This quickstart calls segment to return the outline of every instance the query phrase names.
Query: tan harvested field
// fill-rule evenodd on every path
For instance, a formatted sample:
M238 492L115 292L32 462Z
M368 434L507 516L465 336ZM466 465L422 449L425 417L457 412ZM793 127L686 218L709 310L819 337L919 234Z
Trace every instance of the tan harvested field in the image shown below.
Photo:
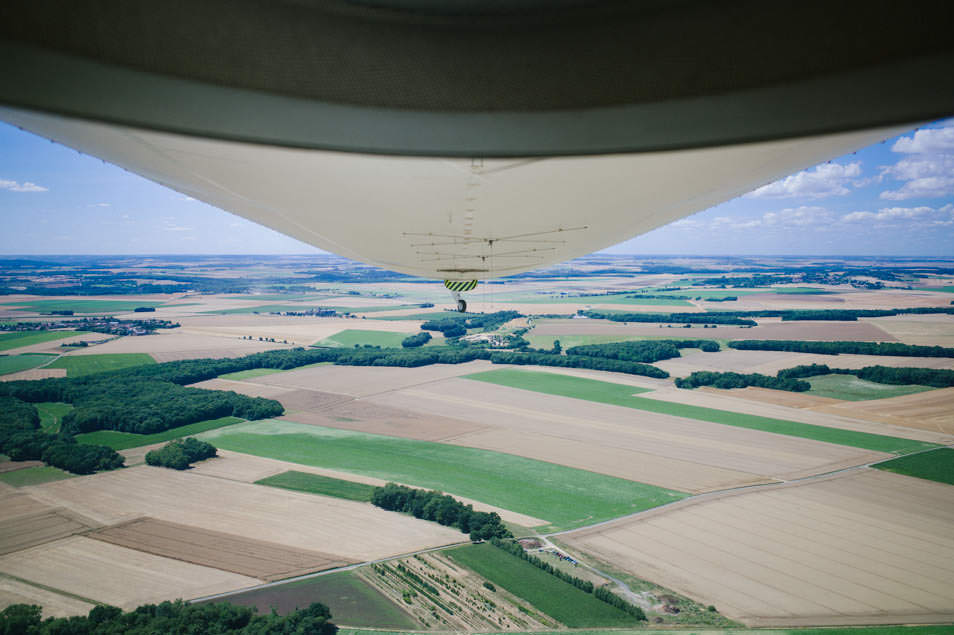
M435 381L490 369L492 365L486 361L479 360L463 364L451 365L439 364L414 368L338 366L332 365L307 368L253 378L253 382L285 388L319 391L359 397L396 390L402 388Z
M220 315L183 318L181 329L184 333L231 338L240 338L244 336L274 338L278 341L287 340L290 345L307 346L347 329L373 330L386 332L413 333L418 331L419 323L415 321L398 321L364 320L345 318L327 318L248 315Z
M8 381L35 380L66 376L66 369L56 369L38 368L0 376L0 381Z
M190 387L201 388L211 390L219 390L232 391L242 394L254 397L261 397L277 399L281 396L294 392L294 389L289 389L276 386L270 386L261 384L246 380L232 380L216 378L189 385Z
M292 548L269 542L148 518L143 518L95 531L90 534L91 538L148 553L270 581L347 565L356 562L325 553Z
M741 389L735 389L731 391L732 396L792 408L806 408L843 403L841 400L819 396L808 393L800 393L754 387L749 387ZM702 387L695 389L717 395L726 391L709 387Z
M184 359L238 357L267 350L281 349L289 347L281 344L244 340L239 337L226 337L188 333L180 329L162 330L156 335L122 337L99 345L77 350L72 355L90 355L124 353L147 353L160 362Z
M26 494L17 493L0 496L0 554L10 553L87 531L94 527L95 523L66 509L47 505Z
M890 398L868 401L841 403L814 407L813 411L849 416L889 424L954 435L954 388L946 388Z
M910 315L881 318L865 318L865 322L874 324L900 341L907 344L936 346L954 347L954 315Z
M672 337L710 339L822 340L827 341L847 340L856 341L896 341L895 337L873 324L866 322L783 322L771 319L758 320L758 326L750 328L720 325L713 329L704 329L699 324L690 329L661 327L657 324L632 323L626 324L604 320L583 319L560 321L544 321L530 333L537 335L601 335L642 336L663 338Z
M699 370L728 371L774 375L780 370L800 365L825 364L833 368L844 368L855 369L878 365L898 367L932 368L949 369L954 368L954 358L944 357L911 357L843 354L829 355L780 351L757 351L726 349L713 353L708 353L695 349L683 349L681 357L657 362L653 364L676 376L688 376L691 372Z
M796 484L764 488L673 506L605 526L562 535L565 542L629 572L719 608L722 613L751 626L950 622L954 617L954 486L868 469Z
M483 424L483 429L444 438L443 442L510 453L689 492L696 492L781 479L863 463L886 455L851 448L604 404L532 392L462 379L450 379L360 400L406 410Z
M0 572L37 584L95 601L114 605L128 610L140 605L179 598L188 599L249 587L260 583L258 579L162 557L84 537L75 536L22 551L0 556Z
M81 600L0 575L0 610L14 604L41 605L43 618L54 617L67 617L77 615L87 615L95 605Z
M31 495L48 504L62 506L109 525L147 516L175 523L271 542L294 548L332 554L343 559L362 561L460 541L463 534L436 524L385 511L366 504L227 480L192 472L186 473L143 465L122 470L39 485L31 488Z
M844 408L830 413L827 406L815 406L807 408L788 407L765 400L752 400L746 390L697 389L693 390L679 389L671 386L639 396L648 398L745 413L831 427L919 440L942 444L954 443L954 436L933 430L916 429L903 425L866 418L852 407L860 403L867 403L874 406L887 400L875 400L867 402L844 402Z
M387 481L382 479L310 466L223 450L219 450L219 455L216 459L204 461L192 468L196 473L214 477L248 483L291 470L310 473L377 486L385 485ZM547 520L532 517L463 497L451 492L447 492L467 504L472 504L474 508L480 511L497 512L504 520L528 527L548 524Z

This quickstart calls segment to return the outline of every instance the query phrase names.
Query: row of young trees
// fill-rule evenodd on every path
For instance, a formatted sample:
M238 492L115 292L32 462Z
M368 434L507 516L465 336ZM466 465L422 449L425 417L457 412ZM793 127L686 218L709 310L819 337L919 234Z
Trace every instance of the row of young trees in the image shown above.
M177 600L156 605L146 604L128 612L113 606L97 605L85 616L42 619L41 607L34 605L14 604L0 611L0 635L144 635L167 634L292 635L335 635L339 629L331 621L331 611L324 605L316 602L283 616L273 612L266 615L257 615L255 608L234 605L226 602L203 604L190 604Z
M160 467L165 467L178 470L186 470L192 463L217 456L217 449L212 444L191 437L187 438L171 441L161 448L149 451L145 456L145 460L148 465Z
M754 350L781 351L835 355L840 354L856 354L890 356L940 357L954 357L954 348L937 346L910 345L896 342L831 341L771 340L738 340L727 343L729 347L739 350Z
M610 359L648 363L680 357L680 348L699 348L706 352L718 352L720 348L719 344L712 340L643 340L639 341L616 342L601 344L573 346L567 349L567 355L580 355Z
M452 526L469 535L472 541L511 537L511 532L506 527L497 513L475 511L470 503L466 505L451 496L435 491L412 488L388 482L385 486L375 488L372 494L371 503L386 510L408 513L418 518L433 521L446 526Z
M646 621L646 615L640 607L630 604L604 587L595 587L593 583L571 575L535 556L526 552L518 542L511 540L495 539L489 540L493 545L507 552L524 560L546 572L588 593L592 593L596 598L630 614L638 620Z

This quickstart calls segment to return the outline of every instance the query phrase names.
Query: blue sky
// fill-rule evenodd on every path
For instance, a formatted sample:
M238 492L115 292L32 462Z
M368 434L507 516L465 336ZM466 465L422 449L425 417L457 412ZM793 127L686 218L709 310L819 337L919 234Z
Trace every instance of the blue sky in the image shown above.
M607 249L609 253L704 255L717 254L954 256L954 118L930 125L785 178L746 195ZM191 199L101 161L0 123L0 254L162 254L185 253L296 254L321 253L317 249L246 220Z

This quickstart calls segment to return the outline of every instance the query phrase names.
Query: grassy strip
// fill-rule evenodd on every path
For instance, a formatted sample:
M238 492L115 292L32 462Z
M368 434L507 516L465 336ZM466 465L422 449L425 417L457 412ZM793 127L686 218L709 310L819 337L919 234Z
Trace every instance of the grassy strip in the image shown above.
M152 434L145 435L109 430L103 430L75 435L76 442L92 445L103 445L118 451L172 440L205 432L242 422L244 420L236 417L229 416L195 423Z
M34 404L40 417L41 427L46 431L54 433L58 431L63 417L74 408L71 404L58 402L42 402Z
M536 608L571 628L594 626L622 626L634 624L638 621L621 610L602 602L591 595L519 558L489 544L480 544L461 547L443 552L453 561L476 572L485 578L532 604Z
M219 376L220 379L239 380L243 380L283 372L283 369L267 368L256 368L247 370L224 374Z
M206 433L200 437L223 449L369 476L428 489L436 489L549 521L548 530L573 528L647 509L683 498L686 494L649 485L550 463L493 451L271 420L237 425Z
M401 342L412 333L398 333L383 331L351 329L347 329L315 343L314 345L350 348L363 345L380 346L386 348L401 348Z
M117 353L115 354L81 355L65 356L61 357L47 367L50 368L66 368L68 377L76 377L156 363L152 357L145 353Z
M900 385L884 384L867 381L851 375L833 374L817 376L805 379L812 387L808 394L849 401L856 401L889 398L922 392L935 389L934 387L918 385Z
M875 468L895 473L954 485L954 449L945 447L922 453L890 460L874 465Z
M500 369L471 374L463 377L510 387L592 401L692 419L797 437L877 451L900 454L936 447L931 443L771 418L633 396L646 390L626 385L551 373L510 369Z
M0 474L0 482L14 487L18 487L34 485L70 478L75 475L55 467L45 466L37 466L1 473Z
M285 489L335 497L362 502L370 502L375 487L371 485L293 470L274 475L254 482L254 483Z
M67 338L85 333L82 331L21 331L0 333L0 351L8 350L21 347Z
M41 366L56 358L55 354L21 354L19 355L4 355L0 356L0 375L8 374L27 370Z

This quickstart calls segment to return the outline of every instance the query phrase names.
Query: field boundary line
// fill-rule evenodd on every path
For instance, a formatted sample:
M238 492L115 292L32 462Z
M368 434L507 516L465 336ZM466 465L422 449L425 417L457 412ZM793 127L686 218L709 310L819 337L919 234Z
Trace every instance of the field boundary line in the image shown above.
M17 581L30 586L87 603L95 605L106 605L103 602L89 598L53 587L39 583L4 572L0 572L0 579L4 578Z

